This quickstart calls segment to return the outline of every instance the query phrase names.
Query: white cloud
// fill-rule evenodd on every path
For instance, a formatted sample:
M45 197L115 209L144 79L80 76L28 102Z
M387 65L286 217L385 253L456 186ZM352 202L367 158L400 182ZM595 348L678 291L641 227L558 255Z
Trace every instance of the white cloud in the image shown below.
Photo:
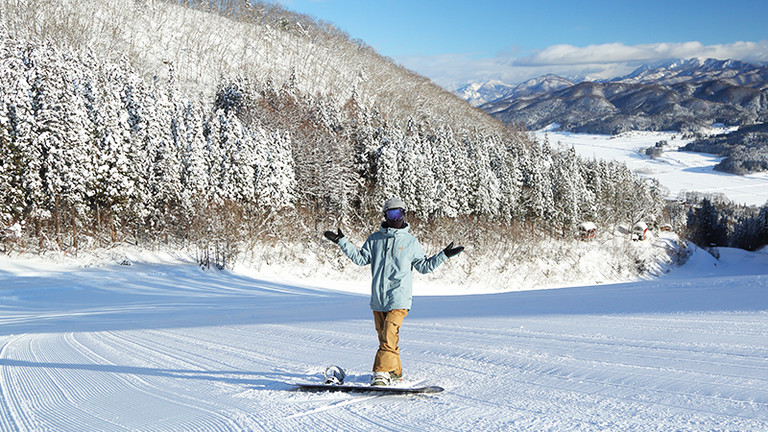
M510 83L518 83L544 74L551 73L571 78L605 79L627 74L642 64L672 59L697 57L704 58L730 59L768 64L768 40L754 42L736 42L729 44L704 45L698 41L648 44L630 46L620 43L612 43L579 47L564 44L551 46L543 50L522 56L506 53L490 58L467 54L449 54L434 56L416 56L395 58L404 66L430 78L439 85L451 89L467 81L501 80Z
M706 46L698 41L691 42L647 44L643 45L628 46L620 43L613 43L580 47L569 45L558 45L552 46L532 55L514 59L512 63L520 66L531 65L569 65L649 61L655 61L676 58L689 58L694 57L762 61L768 60L768 41L752 42L739 42Z

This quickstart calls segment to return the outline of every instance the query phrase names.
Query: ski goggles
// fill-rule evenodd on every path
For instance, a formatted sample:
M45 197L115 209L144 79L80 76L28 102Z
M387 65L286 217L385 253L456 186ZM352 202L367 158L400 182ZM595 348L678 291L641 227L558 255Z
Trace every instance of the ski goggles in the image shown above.
M405 215L405 211L404 210L399 208L394 208L396 209L390 209L385 211L384 214L386 219L390 220L399 221L403 219Z

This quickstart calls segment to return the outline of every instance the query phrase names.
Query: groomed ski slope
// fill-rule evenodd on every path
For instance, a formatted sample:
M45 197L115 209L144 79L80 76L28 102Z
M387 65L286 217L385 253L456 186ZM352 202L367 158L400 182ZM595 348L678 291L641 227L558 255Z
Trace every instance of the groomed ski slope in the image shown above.
M382 396L293 392L288 383L318 380L325 366L335 363L346 368L352 381L367 381L376 342L364 287L357 293L330 290L325 281L307 281L305 286L256 279L231 272L202 271L190 262L171 260L84 268L32 259L0 257L0 431L108 431L345 430L494 431L501 430L574 431L768 431L768 253L721 249L721 262L699 250L686 265L659 279L621 284L468 296L417 297L401 332L404 370L409 378L443 386L447 391L433 396Z

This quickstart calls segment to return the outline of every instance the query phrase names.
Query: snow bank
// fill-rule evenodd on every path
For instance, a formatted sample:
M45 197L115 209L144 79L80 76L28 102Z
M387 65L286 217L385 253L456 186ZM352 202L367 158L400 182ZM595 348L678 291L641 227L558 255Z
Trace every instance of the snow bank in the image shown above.
M616 232L601 234L591 241L581 241L573 239L549 239L534 243L521 243L517 245L502 245L490 250L480 250L471 244L465 244L465 252L449 260L430 275L414 274L414 295L454 295L491 293L554 288L577 285L588 285L637 280L666 273L678 263L685 251L681 249L679 238L673 233L651 234L647 241L630 241L627 235ZM257 245L230 262L227 268L239 275L298 283L311 279L327 288L346 292L365 293L369 291L370 267L359 267L350 262L335 245L326 242L322 246L282 242L269 246ZM146 250L127 245L120 245L109 248L95 249L74 256L51 252L43 256L13 255L17 258L4 258L4 269L18 275L40 276L55 272L73 271L79 268L106 267L119 264L129 266L134 263L159 264L194 264L198 253L196 249L177 250L160 247L154 250ZM442 247L425 245L427 254L438 253ZM363 239L351 232L354 245L362 246Z

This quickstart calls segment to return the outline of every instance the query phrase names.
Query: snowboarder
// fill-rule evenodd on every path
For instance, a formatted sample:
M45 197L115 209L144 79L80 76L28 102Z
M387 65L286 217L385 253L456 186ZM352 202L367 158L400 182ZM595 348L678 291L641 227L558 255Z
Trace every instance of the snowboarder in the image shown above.
M371 265L372 281L370 306L373 311L375 327L379 337L379 348L375 357L371 384L375 386L387 385L402 378L402 370L399 352L399 330L412 305L412 268L422 273L430 273L447 259L458 254L464 249L462 246L454 247L452 242L442 251L431 257L427 258L420 243L409 231L409 227L405 220L406 205L399 198L391 198L384 203L383 210L384 219L379 230L368 237L362 248L358 249L345 238L340 228L336 232L328 231L324 233L325 237L337 244L346 255L356 264L362 266Z

